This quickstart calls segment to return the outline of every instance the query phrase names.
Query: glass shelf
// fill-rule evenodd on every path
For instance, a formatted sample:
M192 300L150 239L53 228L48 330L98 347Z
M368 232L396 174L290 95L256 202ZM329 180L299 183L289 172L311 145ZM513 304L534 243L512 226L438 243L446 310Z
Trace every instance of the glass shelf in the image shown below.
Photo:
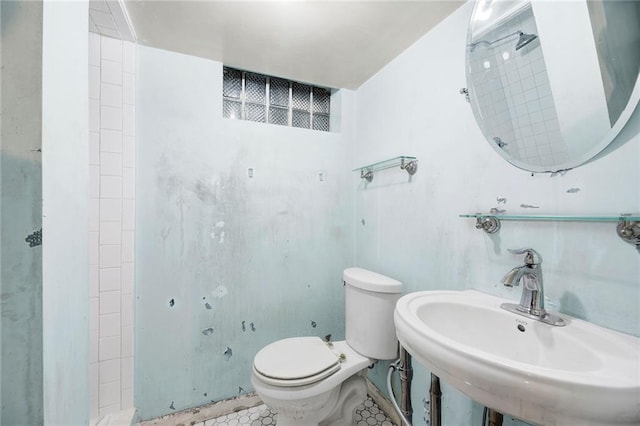
M529 215L519 214L519 215L491 213L476 213L474 214L462 214L458 217L467 218L476 218L476 223L475 227L484 231L490 235L499 231L501 227L501 221L547 221L570 222L617 222L616 231L618 235L622 240L635 246L640 254L640 214L600 215Z
M370 182L373 180L373 174L378 171L389 169L395 167L400 167L400 169L405 170L410 175L414 175L417 170L417 165L418 161L416 157L410 156L398 156L393 158L363 166L355 168L351 171L360 171L360 177Z
M458 217L467 218L478 218L495 217L496 219L510 221L560 221L583 222L617 222L622 220L627 221L640 221L640 215L627 214L613 215L530 215L524 215L481 213L474 214L462 214Z

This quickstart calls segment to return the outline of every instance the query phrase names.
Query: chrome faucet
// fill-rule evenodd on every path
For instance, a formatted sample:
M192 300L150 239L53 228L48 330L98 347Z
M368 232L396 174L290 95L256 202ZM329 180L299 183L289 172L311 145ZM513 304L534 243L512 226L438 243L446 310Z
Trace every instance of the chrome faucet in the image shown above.
M544 294L542 272L541 267L542 259L541 255L531 248L524 248L522 249L509 249L509 252L515 254L525 254L524 265L512 269L503 277L502 282L505 286L511 287L516 286L522 281L523 289L519 304L507 303L503 303L500 307L508 311L534 319L553 325L560 326L565 326L564 320L558 316L546 312L544 305Z

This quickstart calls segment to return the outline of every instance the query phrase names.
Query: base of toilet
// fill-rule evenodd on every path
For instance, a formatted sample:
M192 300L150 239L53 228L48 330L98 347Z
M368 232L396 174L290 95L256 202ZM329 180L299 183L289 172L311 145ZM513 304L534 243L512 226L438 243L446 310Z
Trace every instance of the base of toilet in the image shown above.
M363 403L366 399L367 395L367 386L365 377L359 374L352 377L342 385L340 393L339 402L331 415L326 419L318 424L321 426L350 426L355 424L354 418L356 407Z
M261 395L264 403L277 413L277 426L350 426L354 424L354 416L356 407L365 401L367 395L366 370L350 377L338 387L319 395L310 398L293 401L285 401L272 399L267 396Z

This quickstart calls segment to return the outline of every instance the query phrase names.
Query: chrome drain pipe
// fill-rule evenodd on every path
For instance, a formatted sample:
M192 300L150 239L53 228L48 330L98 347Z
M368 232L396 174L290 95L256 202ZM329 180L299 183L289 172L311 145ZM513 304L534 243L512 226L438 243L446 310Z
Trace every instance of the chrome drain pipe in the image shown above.
M411 355L400 345L400 360L399 367L401 386L401 410L405 419L412 419L413 411L411 400L411 386L413 375L413 370L411 360Z
M441 426L441 396L442 396L439 377L432 373L431 374L431 383L429 393L429 406L428 410L429 420L429 426Z

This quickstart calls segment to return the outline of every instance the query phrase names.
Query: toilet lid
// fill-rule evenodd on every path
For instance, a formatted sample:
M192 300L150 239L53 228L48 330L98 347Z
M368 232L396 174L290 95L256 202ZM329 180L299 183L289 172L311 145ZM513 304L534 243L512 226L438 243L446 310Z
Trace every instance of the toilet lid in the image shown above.
M264 376L272 379L296 382L308 384L319 380L332 374L340 368L339 359L331 350L324 341L317 337L298 337L280 340L266 346L257 353L254 359L254 367L257 372ZM301 380L302 379L313 379L311 380Z

